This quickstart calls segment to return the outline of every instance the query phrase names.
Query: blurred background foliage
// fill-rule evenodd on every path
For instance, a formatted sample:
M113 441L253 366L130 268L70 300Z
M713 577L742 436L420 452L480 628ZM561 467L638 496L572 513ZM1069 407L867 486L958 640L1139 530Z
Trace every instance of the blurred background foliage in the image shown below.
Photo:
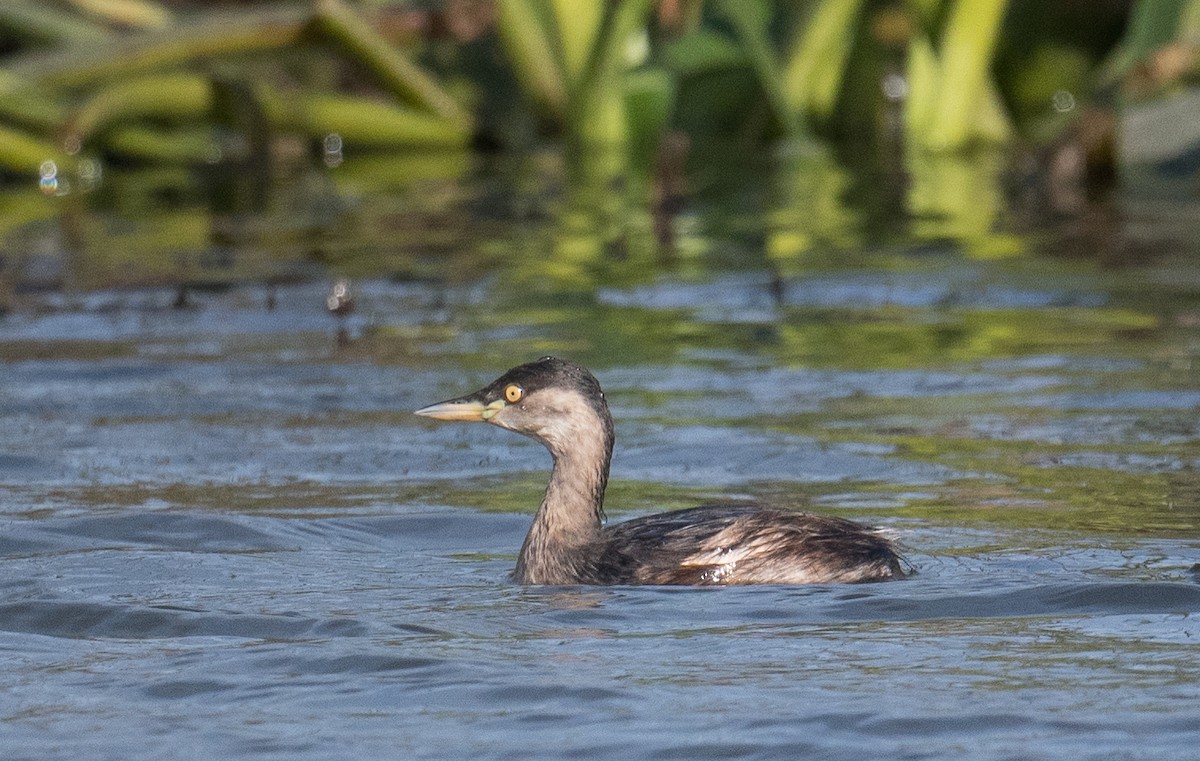
M870 145L876 151L964 152L986 145L1050 146L1060 141L1078 143L1086 170L1102 177L1115 163L1117 113L1131 101L1160 98L1194 78L1200 27L1200 0L610 0L604 3L569 0L318 0L267 4L193 0L7 0L0 7L0 170L17 183L48 173L47 159L65 174L78 174L87 158L170 166L236 159L286 140L310 143L317 152L332 138L347 152L522 148L550 137L584 154L600 148L644 168L660 157L666 134L680 135L709 152L799 138Z
M993 258L1015 254L1020 243L996 226L1005 175L1030 207L1078 208L1078 200L1102 193L1128 164L1152 164L1188 174L1200 163L1200 103L1189 88L1200 69L1200 0L442 0L311 0L261 4L221 0L5 0L0 5L0 236L11 248L30 223L62 215L68 246L98 253L89 271L122 271L113 257L163 258L162 271L179 271L179 250L210 258L230 241L255 249L253 277L272 277L272 253L300 241L322 250L321 225L349 195L367 215L375 191L396 192L399 180L461 174L474 157L527 156L550 147L565 173L565 198L550 278L569 282L600 253L636 253L676 244L679 199L717 184L763 185L770 197L764 254L781 273L816 245L862 245L861 231L901 206L921 238L960 240L971 256ZM123 170L137 170L136 194L117 200L127 220L144 208L160 221L140 244L111 224L38 201L121 185ZM211 214L185 213L177 196L221 190L203 201ZM321 179L288 168L304 162L340 172ZM414 197L414 202L452 212L455 199ZM287 201L273 200L268 184L290 186ZM869 180L846 169L864 163L874 168ZM425 221L424 239L449 235ZM247 209L260 218L229 217Z

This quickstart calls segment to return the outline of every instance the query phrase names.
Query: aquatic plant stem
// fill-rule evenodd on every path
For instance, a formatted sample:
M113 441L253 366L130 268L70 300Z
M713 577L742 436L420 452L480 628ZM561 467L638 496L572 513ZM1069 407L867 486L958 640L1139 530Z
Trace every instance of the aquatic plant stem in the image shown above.
M560 61L555 58L550 42L550 37L545 18L538 13L529 0L497 0L497 30L515 75L523 90L543 117L565 124L568 100L565 73Z
M817 6L812 15L795 36L783 67L780 84L781 96L790 112L821 121L831 119L855 42L865 0L830 0Z
M111 38L111 33L103 27L41 1L21 0L5 0L0 5L0 36L41 44L89 45L101 43Z
M361 17L340 0L318 0L313 23L329 40L345 50L354 59L367 66L386 88L406 103L442 118L459 130L470 131L473 127L473 117L450 96L438 82L413 63L410 59L381 36Z
M166 8L149 0L67 0L70 4L82 12L104 22L140 29L160 29L170 25L173 16Z
M94 46L82 51L76 48L57 54L32 57L8 67L17 80L52 90L83 88L104 80L148 73L195 59L280 49L297 43L306 31L312 13L300 8L282 8L269 11L258 10L241 14L224 14L216 21L181 26L166 32L140 35Z
M784 92L782 73L768 33L770 19L766 14L766 8L758 3L743 3L736 0L722 0L718 7L731 26L756 75L769 104L777 126L786 134L794 132L797 124L796 111L790 107Z
M587 65L603 20L604 8L603 3L583 2L576 0L550 0L555 27L558 33L556 37L561 49L562 63L568 82L568 88L578 85Z
M211 83L207 77L183 73L140 77L116 82L99 90L68 118L61 131L68 144L83 144L97 131L110 124L142 117L152 117L178 120L205 115L211 107L212 99Z
M569 124L573 137L583 144L616 146L625 144L628 139L628 127L624 112L624 84L622 55L629 36L646 20L653 6L653 0L613 0L605 5L603 17L586 66L571 100Z
M1008 0L956 0L942 34L939 59L937 92L927 130L917 138L924 147L934 150L957 150L965 147L975 135L974 124L989 85L989 71Z

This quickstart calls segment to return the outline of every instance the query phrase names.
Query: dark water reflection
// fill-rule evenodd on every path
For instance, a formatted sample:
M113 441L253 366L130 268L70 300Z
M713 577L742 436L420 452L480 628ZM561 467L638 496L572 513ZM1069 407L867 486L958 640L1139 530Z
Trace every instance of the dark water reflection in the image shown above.
M1200 290L1196 204L1170 189L1131 189L1083 215L1013 209L990 167L923 167L899 190L802 154L739 189L716 188L699 173L662 246L660 222L633 189L567 186L551 159L484 171L457 158L352 166L331 175L297 174L258 212L213 215L205 186L163 175L112 177L104 197L5 198L0 329L0 670L0 754L5 758L798 758L1191 758L1200 739L1197 564L1200 560ZM506 581L549 461L536 444L484 427L429 426L409 410L475 387L513 363L553 351L593 365L619 419L609 511L614 517L712 500L749 498L869 520L897 534L919 574L903 583L853 587L718 589L518 589ZM354 311L335 319L324 300L338 278L351 279Z

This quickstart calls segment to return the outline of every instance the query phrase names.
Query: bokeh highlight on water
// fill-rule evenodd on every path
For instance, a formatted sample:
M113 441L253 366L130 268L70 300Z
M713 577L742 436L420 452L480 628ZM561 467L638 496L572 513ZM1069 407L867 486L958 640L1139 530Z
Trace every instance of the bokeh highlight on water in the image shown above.
M203 187L158 175L106 176L105 196L55 207L6 230L0 404L7 434L0 449L0 754L5 758L987 758L1192 758L1200 738L1197 563L1200 559L1200 296L1195 203L1135 189L1078 213L1008 205L994 178L962 184L962 165L925 170L903 214L883 197L891 185L804 155L731 187L698 190L673 218L667 247L652 214L621 191L574 186L543 156L518 168L347 162L272 190L274 202L251 213L216 213ZM511 365L548 352L573 357L597 372L618 420L609 519L710 501L751 499L867 520L897 535L918 573L902 583L841 587L713 589L522 589L506 580L550 462L538 445L484 426L430 426L409 411L480 385ZM349 281L354 307L331 317L325 299L338 281Z

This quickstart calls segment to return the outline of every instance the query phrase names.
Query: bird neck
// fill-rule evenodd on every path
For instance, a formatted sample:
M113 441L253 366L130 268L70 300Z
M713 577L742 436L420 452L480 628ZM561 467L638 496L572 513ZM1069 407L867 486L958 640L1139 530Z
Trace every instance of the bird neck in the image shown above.
M610 422L597 435L576 437L568 447L550 447L554 465L546 491L520 553L514 575L518 582L537 584L569 584L579 582L581 563L588 558L585 548L599 539L603 517L603 501L609 473L613 440Z

